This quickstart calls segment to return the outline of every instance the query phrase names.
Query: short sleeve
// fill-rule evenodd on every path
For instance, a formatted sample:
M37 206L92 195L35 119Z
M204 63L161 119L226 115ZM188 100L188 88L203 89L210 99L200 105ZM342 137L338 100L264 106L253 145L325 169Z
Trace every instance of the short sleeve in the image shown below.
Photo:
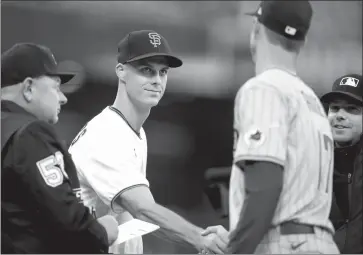
M113 207L113 201L125 191L133 187L141 185L149 186L149 183L145 176L140 170L140 162L142 159L135 154L130 146L116 150L110 147L107 150L107 145L98 144L97 148L88 148L84 150L76 145L71 151L72 157L75 162L78 171L86 181L88 186L92 188L103 202L114 210L119 210Z
M239 122L234 124L238 136L234 154L234 163L243 160L269 161L284 166L286 161L288 132L288 104L285 98L276 88L268 86L268 84L259 84L257 83L241 88L240 94L235 102L235 115Z

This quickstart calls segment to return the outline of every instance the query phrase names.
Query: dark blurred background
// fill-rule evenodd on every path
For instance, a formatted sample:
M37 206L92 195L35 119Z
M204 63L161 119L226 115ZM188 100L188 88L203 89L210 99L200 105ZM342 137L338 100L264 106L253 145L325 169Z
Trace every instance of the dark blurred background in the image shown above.
M147 174L155 199L160 203L174 210L192 222L203 227L218 224L228 225L228 218L221 218L220 212L214 209L204 190L208 184L204 177L207 168L230 165L232 160L232 143L233 101L238 88L255 74L249 51L249 33L252 22L244 13L256 9L258 1L129 1L1 1L1 52L18 42L33 42L46 45L53 51L56 57L66 68L79 71L79 76L67 84L69 101L61 114L57 129L68 144L86 122L113 102L117 87L117 82L114 68L116 63L117 43L131 30L152 29L166 37L175 53L184 60L184 66L170 73L166 93L158 106L153 109L145 125L149 149ZM350 72L362 73L362 1L312 1L314 14L307 44L300 57L299 68L300 75L315 91L319 96L328 91L336 78ZM150 235L144 238L144 253L192 253L193 250L165 242Z

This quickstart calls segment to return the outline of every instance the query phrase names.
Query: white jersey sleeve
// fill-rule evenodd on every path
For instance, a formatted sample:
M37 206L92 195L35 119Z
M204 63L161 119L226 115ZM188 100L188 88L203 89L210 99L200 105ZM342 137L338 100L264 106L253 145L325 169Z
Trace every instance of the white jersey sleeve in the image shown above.
M288 103L278 90L259 81L252 79L242 88L236 98L235 107L235 136L236 142L234 156L234 162L245 160L267 161L276 163L284 167L286 158L289 114L288 111Z
M117 210L113 203L113 202L121 193L130 188L140 185L149 186L149 183L145 176L139 171L139 167L137 159L137 155L131 153L133 150L108 150L105 152L102 145L97 148L89 151L87 155L82 155L82 159L77 161L77 167L81 170L80 173L97 194L102 201L116 212Z

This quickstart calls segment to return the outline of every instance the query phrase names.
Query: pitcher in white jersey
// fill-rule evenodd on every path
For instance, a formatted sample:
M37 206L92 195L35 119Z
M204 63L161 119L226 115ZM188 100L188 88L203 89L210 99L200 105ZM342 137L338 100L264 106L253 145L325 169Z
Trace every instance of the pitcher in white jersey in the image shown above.
M169 68L181 67L182 63L180 59L172 55L171 50L165 38L155 31L143 30L141 31L134 31L125 36L118 45L118 62L115 69L118 80L118 91L113 105L107 107L84 127L73 141L69 150L72 156L78 171L83 197L86 205L92 208L97 217L107 214L115 215L120 224L136 218L159 225L161 229L155 233L166 239L194 246L200 252L210 251L216 253L223 253L228 241L214 234L207 236L201 236L202 229L195 226L173 212L155 202L149 188L149 183L146 177L147 151L146 135L142 126L149 115L151 108L157 105L165 91ZM138 254L143 253L142 237L138 237L119 245L111 246L109 252L121 254Z
M256 76L245 83L239 90L235 99L234 116L234 135L235 139L232 170L230 182L230 230L228 250L232 253L284 254L291 253L324 253L335 254L339 253L332 237L334 230L329 218L329 211L331 207L333 166L333 143L331 130L324 109L315 93L297 76L296 65L298 54L305 41L313 13L311 5L308 1L263 1L254 15L254 23L250 39L252 56L255 63ZM207 232L224 232L217 228L210 228Z

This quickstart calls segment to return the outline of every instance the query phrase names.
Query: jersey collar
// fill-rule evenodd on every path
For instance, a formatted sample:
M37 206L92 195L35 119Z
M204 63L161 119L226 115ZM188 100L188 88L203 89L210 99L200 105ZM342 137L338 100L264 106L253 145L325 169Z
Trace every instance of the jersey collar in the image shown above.
M141 137L140 133L135 130L130 124L127 120L125 116L123 115L121 111L112 106L109 106L109 109L119 115L126 123L137 136L141 139Z

